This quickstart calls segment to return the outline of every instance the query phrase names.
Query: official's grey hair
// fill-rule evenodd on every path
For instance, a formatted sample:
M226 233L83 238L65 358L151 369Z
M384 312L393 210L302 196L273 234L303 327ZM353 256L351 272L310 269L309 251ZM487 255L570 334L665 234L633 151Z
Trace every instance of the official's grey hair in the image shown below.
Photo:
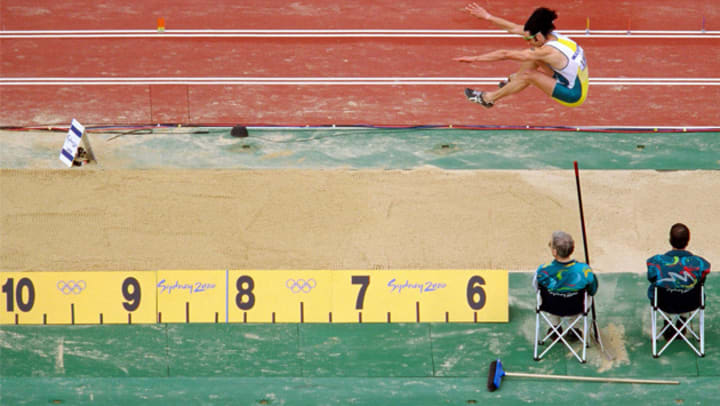
M573 253L574 249L574 241L572 237L567 233L562 231L555 231L552 235L552 247L556 249L558 256L564 258L569 257Z

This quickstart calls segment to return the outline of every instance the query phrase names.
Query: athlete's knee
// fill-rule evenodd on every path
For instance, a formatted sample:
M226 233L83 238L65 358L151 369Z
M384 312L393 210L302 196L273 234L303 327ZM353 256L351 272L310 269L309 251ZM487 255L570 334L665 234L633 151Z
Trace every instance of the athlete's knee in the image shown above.
M525 76L524 80L532 84L537 85L548 78L548 76L542 72L538 71L527 71L529 72L525 72L524 76Z
M513 81L514 81L525 83L533 83L533 79L534 75L538 73L537 71L526 71L522 72L519 72L513 75L511 79Z

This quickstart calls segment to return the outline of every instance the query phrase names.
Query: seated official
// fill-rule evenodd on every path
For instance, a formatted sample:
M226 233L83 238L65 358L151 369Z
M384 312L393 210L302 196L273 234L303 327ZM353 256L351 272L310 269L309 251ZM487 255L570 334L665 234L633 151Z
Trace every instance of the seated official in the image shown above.
M648 296L652 303L654 296L654 286L678 292L688 292L697 286L710 272L711 267L709 262L703 258L695 255L686 249L690 239L690 231L684 224L678 223L672 226L670 230L670 243L673 249L663 254L655 255L647 260L647 277L650 283L648 291Z
M533 286L537 289L540 285L551 292L562 293L568 293L578 291L587 288L590 295L595 295L598 288L598 282L589 265L574 260L570 257L574 251L574 241L570 235L561 231L557 231L552 234L552 238L549 244L554 261L541 265L536 272L533 281Z
M655 287L678 293L687 293L698 287L698 283L703 283L710 270L710 263L702 257L694 255L686 249L690 239L690 231L684 224L676 223L670 228L670 243L673 249L663 254L655 255L647 260L647 277L650 283L648 290L648 296L652 304L654 301ZM673 329L666 329L663 335L666 340L670 340L674 334ZM682 312L680 318L677 322L678 326L686 320L687 314ZM673 307L684 308L684 303L678 302L669 305ZM675 296L676 300L681 300L679 296ZM663 326L667 325L666 319Z
M557 231L552 234L552 238L548 245L554 258L552 262L541 265L537 270L533 279L533 285L537 291L541 287L545 288L550 294L564 295L587 289L589 295L595 295L598 288L598 282L589 265L572 259L571 256L574 251L574 241L570 235L561 231ZM561 317L551 314L549 319L556 326L560 323ZM570 339L574 339L576 335L569 335ZM547 334L551 333L551 327ZM577 336L581 334L576 331Z

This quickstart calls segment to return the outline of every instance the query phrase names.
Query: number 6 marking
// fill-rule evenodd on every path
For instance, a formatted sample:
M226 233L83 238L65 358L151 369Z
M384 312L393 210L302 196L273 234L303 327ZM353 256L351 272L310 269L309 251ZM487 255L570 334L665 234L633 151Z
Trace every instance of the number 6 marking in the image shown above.
M481 285L484 285L485 283L484 279L480 276L475 275L470 278L467 287L467 300L470 307L475 310L479 310L483 308L485 304L486 300L486 295L484 290ZM475 299L477 294L477 301Z
M370 282L370 276L352 276L351 281L352 284L360 284L361 286L359 290L356 302L355 309L359 310L363 309L364 300L366 292Z

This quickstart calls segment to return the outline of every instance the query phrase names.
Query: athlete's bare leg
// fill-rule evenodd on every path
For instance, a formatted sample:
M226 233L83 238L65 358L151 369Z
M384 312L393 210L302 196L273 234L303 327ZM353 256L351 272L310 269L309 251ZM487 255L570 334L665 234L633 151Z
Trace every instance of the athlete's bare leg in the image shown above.
M499 100L510 95L517 93L532 85L538 88L551 97L556 84L556 79L547 73L538 69L530 70L523 70L522 69L511 76L509 82L503 87L495 91L483 92L483 99L487 102L494 103Z
M552 76L552 70L545 64L539 64L533 61L525 61L520 64L518 71L508 76L510 79L518 74L529 71L540 70Z

